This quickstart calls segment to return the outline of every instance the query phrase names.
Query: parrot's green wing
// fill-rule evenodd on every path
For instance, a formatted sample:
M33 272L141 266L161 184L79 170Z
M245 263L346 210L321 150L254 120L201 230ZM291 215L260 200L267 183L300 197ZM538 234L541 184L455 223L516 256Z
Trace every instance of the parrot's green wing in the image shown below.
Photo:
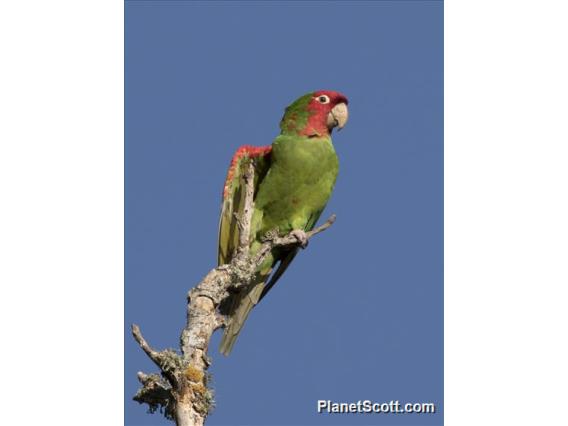
M239 228L237 224L237 219L242 215L244 207L245 190L244 185L244 173L249 161L253 161L255 168L254 180L255 196L259 185L266 175L270 164L270 156L271 146L261 147L242 146L238 149L233 157L228 171L223 193L222 207L219 225L218 248L218 265L226 264L230 262L237 248L239 239Z

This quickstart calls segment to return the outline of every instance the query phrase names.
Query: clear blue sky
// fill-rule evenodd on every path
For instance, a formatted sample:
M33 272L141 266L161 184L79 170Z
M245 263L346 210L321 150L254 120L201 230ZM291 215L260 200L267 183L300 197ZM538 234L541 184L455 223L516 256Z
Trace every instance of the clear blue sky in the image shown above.
M176 347L185 319L185 295L215 264L221 189L231 155L240 144L268 145L276 135L284 107L303 93L318 89L339 90L350 99L350 122L333 140L340 159L340 172L335 191L323 217L336 212L337 224L312 241L265 300L253 312L230 357L222 357L217 351L220 336L216 334L210 349L217 405L207 424L216 425L442 425L443 397L443 3L431 1L363 2L165 2L133 1L126 2L126 204L125 409L127 425L169 425L161 414L150 415L132 397L138 387L136 371L156 372L156 368L131 339L129 325L136 322L155 348ZM318 398L349 402L361 399L436 402L440 413L434 415L322 415L315 412Z

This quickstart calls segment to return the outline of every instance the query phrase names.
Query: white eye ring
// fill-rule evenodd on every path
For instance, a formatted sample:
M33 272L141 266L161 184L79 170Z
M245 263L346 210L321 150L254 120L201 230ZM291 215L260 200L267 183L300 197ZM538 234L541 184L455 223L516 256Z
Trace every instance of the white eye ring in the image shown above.
M319 95L321 96L317 96L316 99L319 103L324 104L328 104L330 102L330 98L326 95Z

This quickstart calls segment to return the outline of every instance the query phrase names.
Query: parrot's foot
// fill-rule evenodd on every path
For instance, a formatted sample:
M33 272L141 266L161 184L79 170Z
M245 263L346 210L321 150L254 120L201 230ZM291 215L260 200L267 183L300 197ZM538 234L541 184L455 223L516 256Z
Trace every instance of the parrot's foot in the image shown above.
M291 235L295 237L301 248L304 249L308 246L309 240L307 235L305 231L297 229L296 229L292 231L291 230Z

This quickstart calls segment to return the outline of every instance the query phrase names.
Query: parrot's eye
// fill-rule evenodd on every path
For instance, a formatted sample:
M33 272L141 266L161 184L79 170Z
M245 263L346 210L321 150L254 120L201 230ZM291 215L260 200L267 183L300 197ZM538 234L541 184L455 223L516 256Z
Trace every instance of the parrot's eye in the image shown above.
M328 104L330 102L330 98L329 97L325 95L322 95L317 97L318 102L320 102L322 104Z

